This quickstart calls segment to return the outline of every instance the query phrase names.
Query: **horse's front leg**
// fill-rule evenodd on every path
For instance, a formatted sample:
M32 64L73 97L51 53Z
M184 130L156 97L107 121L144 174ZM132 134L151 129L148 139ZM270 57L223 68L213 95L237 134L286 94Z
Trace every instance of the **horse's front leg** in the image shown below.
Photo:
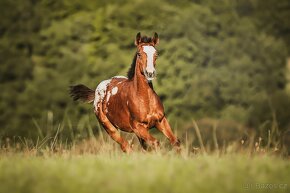
M169 139L171 144L175 147L180 148L180 140L174 135L170 126L165 116L164 118L163 116L162 120L156 123L155 127L159 130Z
M149 133L148 128L146 125L146 124L138 122L139 121L131 121L131 126L133 131L137 136L144 150L148 150L147 144L154 148L155 149L159 147L159 143L157 139L156 139Z

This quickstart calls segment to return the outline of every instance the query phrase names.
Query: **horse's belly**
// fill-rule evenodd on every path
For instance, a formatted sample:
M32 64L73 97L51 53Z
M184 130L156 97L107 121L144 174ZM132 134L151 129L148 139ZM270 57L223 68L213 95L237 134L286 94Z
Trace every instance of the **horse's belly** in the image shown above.
M129 132L133 132L130 126L130 117L128 109L126 109L124 105L119 101L120 102L114 101L109 102L111 103L107 103L107 106L106 115L110 122L117 128L123 131Z

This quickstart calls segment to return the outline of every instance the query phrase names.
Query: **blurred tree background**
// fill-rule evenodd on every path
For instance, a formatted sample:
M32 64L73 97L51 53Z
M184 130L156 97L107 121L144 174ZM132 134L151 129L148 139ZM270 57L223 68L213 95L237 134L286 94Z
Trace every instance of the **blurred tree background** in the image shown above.
M167 115L174 129L181 133L192 126L192 120L205 120L201 127L207 128L214 122L219 122L221 132L236 134L235 129L255 131L261 136L267 136L269 131L283 137L289 132L290 122L290 102L288 85L287 59L290 54L290 0L178 0L139 0L133 1L121 0L0 0L0 100L0 138L17 136L33 138L46 135L61 127L64 139L80 138L86 137L88 128L93 128L92 132L97 132L97 121L93 113L92 106L73 102L68 93L68 85L82 83L94 89L100 81L115 75L126 75L135 52L134 39L137 32L148 35L158 32L160 36L160 44L157 48L160 54L157 64L158 78L154 82L154 87L164 103Z

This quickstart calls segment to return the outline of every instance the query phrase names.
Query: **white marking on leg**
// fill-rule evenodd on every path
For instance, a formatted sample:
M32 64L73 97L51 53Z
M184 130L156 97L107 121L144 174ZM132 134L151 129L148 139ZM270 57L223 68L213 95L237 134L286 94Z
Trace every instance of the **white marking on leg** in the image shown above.
M118 87L114 87L112 90L112 95L115 95L118 91Z

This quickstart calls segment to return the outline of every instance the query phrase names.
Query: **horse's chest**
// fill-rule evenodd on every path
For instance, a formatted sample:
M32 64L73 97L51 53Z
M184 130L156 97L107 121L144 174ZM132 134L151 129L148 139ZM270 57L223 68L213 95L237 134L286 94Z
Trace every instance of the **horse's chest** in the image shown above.
M133 111L131 112L135 112L133 114L135 120L140 121L138 122L146 123L150 126L154 126L156 122L162 119L164 115L164 110L162 105L158 100L154 99L147 101L138 100L138 102L134 105L135 107Z

